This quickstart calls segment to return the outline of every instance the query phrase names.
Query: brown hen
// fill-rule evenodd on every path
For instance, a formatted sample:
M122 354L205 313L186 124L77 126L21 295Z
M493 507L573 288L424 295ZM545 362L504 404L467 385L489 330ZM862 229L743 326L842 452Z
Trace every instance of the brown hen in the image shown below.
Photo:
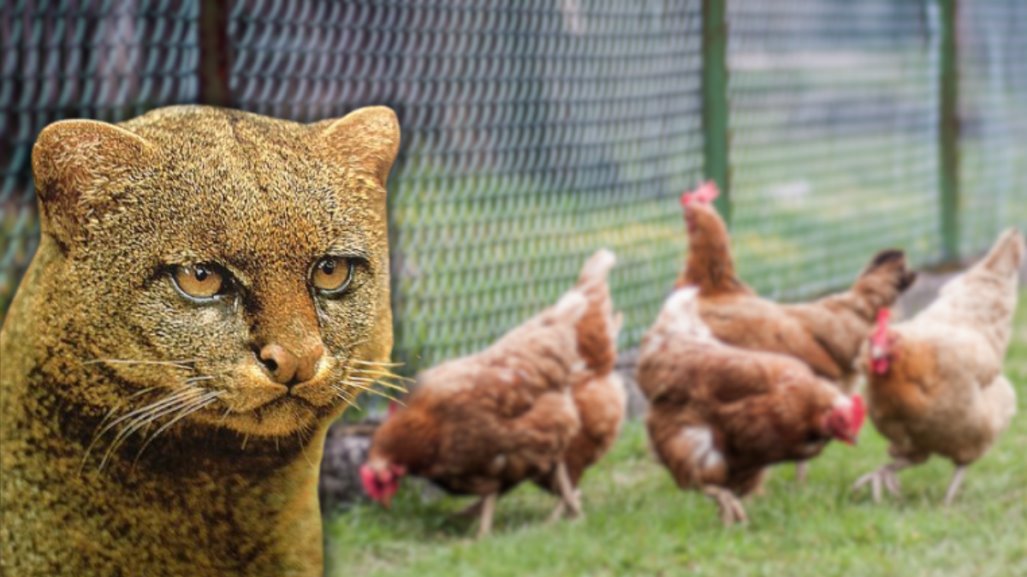
M875 501L880 499L882 487L897 495L901 491L896 471L926 461L933 453L949 459L957 466L944 500L947 506L955 498L967 467L983 456L1010 422L1016 411L1016 393L1009 380L1002 374L1003 360L1009 342L1017 299L1018 274L1025 254L1024 238L1017 230L1006 230L986 257L965 273L944 286L937 300L913 319L890 327L888 311L881 311L877 328L866 342L860 363L866 373L869 413L877 429L890 441L891 462L855 482L854 490L870 484Z
M587 261L578 283L558 303L520 326L480 353L446 362L421 374L418 385L405 404L376 431L367 462L360 470L368 495L387 506L403 475L423 476L452 494L480 496L479 502L468 510L480 514L479 536L489 533L497 497L524 481L535 481L561 498L553 517L560 517L568 508L574 516L580 514L580 501L574 486L585 470L609 448L623 418L624 393L612 370L616 358L615 341L619 323L614 317L605 278L616 259L604 249Z
M699 287L699 304L701 317L720 341L743 348L787 354L804 362L818 375L834 383L847 393L853 391L858 373L855 363L861 344L872 328L878 311L893 304L897 298L915 280L915 273L907 270L903 251L883 250L874 257L849 290L808 303L783 305L760 297L737 277L731 252L729 235L724 222L712 204L718 193L712 182L682 196L689 241L688 261L677 282L678 287L693 285Z
M700 318L695 287L676 290L665 304L657 320L642 341L637 377L638 384L650 403L647 425L652 447L682 489L698 489L718 503L723 523L745 522L747 517L739 498L757 488L765 468L773 463L809 459L817 455L832 438L854 443L863 420L863 405L859 395L848 396L813 374L805 364L785 355L745 350L720 342Z

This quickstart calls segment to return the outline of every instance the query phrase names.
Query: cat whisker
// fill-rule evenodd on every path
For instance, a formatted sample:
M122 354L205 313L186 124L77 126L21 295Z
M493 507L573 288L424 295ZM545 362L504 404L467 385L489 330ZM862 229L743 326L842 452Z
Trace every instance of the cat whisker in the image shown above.
M151 386L132 393L125 398L126 401L128 401L136 398L154 390L156 387Z
M147 415L134 421L120 430L109 447L100 466L102 469L111 456L135 433L141 431L146 431L150 425L167 415L172 414L193 402L192 400L187 399L179 402L174 405Z
M215 402L222 393L219 391L211 391L202 395L178 410L178 414L170 419L147 438L137 453L133 463L133 467L148 446L164 432L176 423L180 421L184 418L204 408Z
M298 448L309 466L313 468L319 468L319 463L312 459L311 458L307 450L308 443L305 441L310 438L308 435L316 428L311 424L307 423L302 425L300 429L295 435Z
M357 365L352 367L353 370L371 374L381 375L395 377L399 379L405 379L409 378L398 374L387 367L376 367L361 365Z
M131 435L160 418L177 410L190 403L192 399L200 390L195 388L189 388L171 395L162 400L132 412L120 418L102 431L101 436L118 423L128 420L127 424L120 429L108 447L98 469L103 469L117 450Z
M231 407L227 407L220 419L219 418L218 425L222 425L231 413L232 412L232 408Z
M404 366L404 363L393 362L377 361L373 361L358 359L351 359L350 362L360 364L370 365L382 367L400 367Z
M391 377L379 375L371 375L364 373L355 373L353 376L360 378L366 379L383 384L391 388L405 389L407 385L413 385L416 381L408 379L401 380Z
M385 392L357 382L353 382L352 380L345 380L344 384L356 389L399 403L402 403L398 398Z
M351 343L350 348L350 350L353 350L362 345L370 341L369 337L364 339Z
M354 407L359 409L359 405L357 405L355 397L352 395L345 389L336 385L332 385L332 389L336 392L336 396L342 400L348 407Z
M155 389L157 387L147 387L129 395L119 402L106 414L97 427L99 431L118 411L132 400Z
M193 393L194 389L189 387L189 389L179 390L168 395L155 402L140 408L134 410L118 418L101 429L96 436L101 437L119 424L125 421L141 415L155 409L158 409L167 405L183 399Z
M373 366L365 365L355 365L351 368L355 370L371 374L377 374L395 377L401 379L407 379L409 378L394 371L392 367Z
M195 368L188 363L195 363L201 359L188 359L168 361L156 360L111 359L94 359L85 362L82 364L103 364L114 365L118 364L133 365L151 365L168 366L185 370L195 370Z
M191 384L202 381L215 380L216 378L215 376L207 375L203 375L199 376L191 377L183 381L187 384Z
M348 380L355 382L367 383L371 385L378 384L383 386L389 389L401 392L406 392L406 388L404 385L390 382L381 378L373 378L361 376L356 376L350 375Z
M363 411L362 407L358 404L359 393L355 394L353 392L342 387L336 387L339 397L345 401L348 407ZM367 389L358 388L359 391L363 391Z
M350 370L354 375L375 380L385 380L394 381L402 383L412 383L416 381L410 378L402 377L385 373L379 373L359 370L357 367Z
M365 363L361 363L354 359L352 364L354 365L354 370L358 370L368 372L375 372L398 376L402 376L394 371L397 367L390 365L382 365Z
M372 364L358 363L355 359L353 363L354 365L353 370L359 371L371 374L379 374L394 377L405 380L413 380L408 377L399 374L394 371L392 366L384 365L370 365Z
M96 445L103 436L112 429L125 421L141 415L157 407L163 406L176 400L183 398L188 391L177 391L154 402L132 411L116 419L112 422L107 423L116 411L133 399L141 395L151 391L156 387L150 387L136 392L129 396L121 403L111 410L101 423L98 425L97 430L84 454L80 472L84 466L89 456Z

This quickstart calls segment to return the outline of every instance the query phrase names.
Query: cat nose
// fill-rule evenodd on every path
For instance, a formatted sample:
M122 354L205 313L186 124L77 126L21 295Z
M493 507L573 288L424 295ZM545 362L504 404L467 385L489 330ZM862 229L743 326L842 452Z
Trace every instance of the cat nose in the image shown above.
M307 349L301 354L296 354L291 350L278 344L269 344L260 349L258 357L275 382L289 386L310 380L316 372L317 364L324 352L323 345L317 344Z

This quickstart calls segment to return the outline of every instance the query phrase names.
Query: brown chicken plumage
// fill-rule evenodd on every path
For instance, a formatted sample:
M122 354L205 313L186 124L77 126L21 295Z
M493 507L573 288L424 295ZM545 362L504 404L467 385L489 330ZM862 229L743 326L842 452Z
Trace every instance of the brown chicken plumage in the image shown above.
M623 414L623 394L614 390L621 385L612 373L617 328L605 279L615 260L610 251L600 251L585 265L578 284L555 305L513 330L483 352L444 363L423 373L405 406L389 416L375 434L367 462L360 471L368 495L386 505L398 488L399 479L407 473L426 478L453 494L481 496L479 502L467 511L481 513L480 536L489 532L497 497L522 482L531 480L554 492L561 499L553 517L561 516L568 508L573 515L580 514L580 501L572 483L612 444Z
M915 280L915 273L907 271L903 251L885 249L875 256L849 290L808 303L783 305L760 297L736 276L727 228L711 202L717 195L715 184L707 183L695 191L682 196L689 241L688 261L677 282L678 287L693 285L698 287L701 317L720 341L743 348L787 354L803 361L818 375L836 384L844 391L852 392L858 372L855 364L862 342L872 328L878 310L892 305L896 299Z
M698 489L718 503L724 524L747 520L739 499L757 487L765 467L778 462L816 457L831 438L854 442L863 420L863 405L859 395L848 396L813 374L804 363L784 355L746 350L719 342L700 318L695 288L687 287L672 294L641 344L637 380L640 388L650 403L647 425L653 448L681 488Z
M617 358L616 342L621 323L621 315L615 314L607 280L608 275L616 260L614 254L607 250L600 250L583 265L576 288L585 295L589 303L587 311L577 324L578 349L585 363L585 370L579 373L572 384L572 396L581 421L581 429L571 442L565 454L565 462L570 482L576 488L586 470L594 464L609 450L619 433L625 415L627 396L622 380L614 370ZM559 481L553 476L542 485L558 495Z
M870 484L875 501L880 499L882 486L897 496L900 488L896 471L923 462L934 454L950 459L957 467L945 496L945 504L952 503L968 466L983 456L1010 422L1016 411L1016 394L1008 379L1002 375L1003 358L1011 336L1013 314L1016 310L1018 274L1025 254L1024 237L1016 230L1005 231L988 255L964 274L944 285L937 300L913 319L890 327L887 310L880 315L877 329L866 341L860 364L866 374L869 413L877 429L890 441L889 452L893 460L883 467L858 479L853 490Z

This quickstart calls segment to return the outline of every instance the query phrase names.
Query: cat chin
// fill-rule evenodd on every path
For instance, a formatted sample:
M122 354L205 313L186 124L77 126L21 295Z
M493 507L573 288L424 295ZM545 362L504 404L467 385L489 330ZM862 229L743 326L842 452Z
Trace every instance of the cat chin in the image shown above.
M206 424L227 429L244 436L274 438L279 437L293 437L299 434L305 434L315 430L330 417L328 409L315 407L308 403L297 398L289 396L284 397L253 410L242 412L219 413L215 411L209 416L195 415Z

